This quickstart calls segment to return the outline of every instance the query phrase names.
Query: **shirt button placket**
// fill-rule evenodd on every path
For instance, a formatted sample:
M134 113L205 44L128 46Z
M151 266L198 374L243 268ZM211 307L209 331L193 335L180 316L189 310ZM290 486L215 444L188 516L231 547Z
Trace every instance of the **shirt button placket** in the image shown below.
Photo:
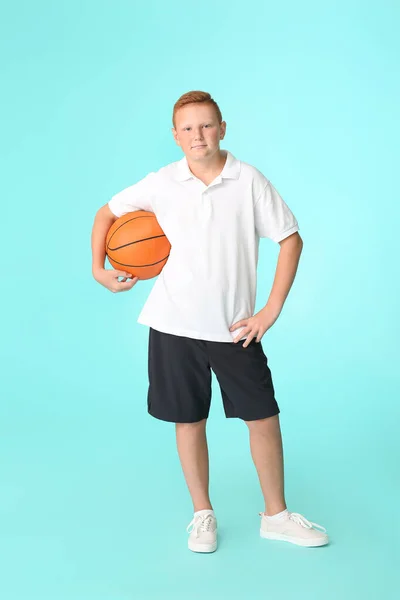
M211 216L212 212L211 197L210 193L207 189L203 192L202 199L202 209L203 215L205 220L208 220Z

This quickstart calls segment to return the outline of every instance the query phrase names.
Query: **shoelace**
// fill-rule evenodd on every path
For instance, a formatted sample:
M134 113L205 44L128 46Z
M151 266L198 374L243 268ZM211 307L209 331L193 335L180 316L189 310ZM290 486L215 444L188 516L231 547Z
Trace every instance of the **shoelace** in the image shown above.
M212 523L213 517L211 514L204 514L206 515L194 517L187 527L187 532L190 533L193 531L195 532L195 538L199 537L199 531L209 531Z
M327 531L324 527L316 523L312 522L308 520L302 515L298 513L290 513L289 515L289 519L290 519L296 523L307 529L315 528L325 532ZM259 513L260 517L263 513Z
M316 523L309 521L302 515L298 513L290 513L290 519L295 522L307 529L315 528L320 530L326 533L326 529L320 525Z

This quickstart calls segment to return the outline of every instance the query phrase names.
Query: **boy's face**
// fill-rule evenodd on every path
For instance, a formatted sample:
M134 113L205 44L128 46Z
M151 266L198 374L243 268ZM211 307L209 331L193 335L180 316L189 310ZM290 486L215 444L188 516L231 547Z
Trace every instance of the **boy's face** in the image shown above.
M224 121L220 124L218 120L216 111L213 105L200 103L193 103L180 108L175 115L175 126L172 130L176 143L181 147L185 155L192 161L201 161L209 158L220 150L219 143L225 136L226 124Z

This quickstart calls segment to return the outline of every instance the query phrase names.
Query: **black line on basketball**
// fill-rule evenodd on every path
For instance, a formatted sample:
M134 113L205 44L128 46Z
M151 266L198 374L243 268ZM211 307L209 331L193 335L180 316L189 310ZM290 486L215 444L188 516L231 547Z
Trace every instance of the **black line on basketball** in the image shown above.
M119 250L128 246L145 241L146 241L163 237L166 237L165 234L161 234L161 235L149 237L150 238L142 238L142 239L131 242L128 243L117 247L112 248L111 249L109 245L107 246L108 250L113 251Z
M148 267L156 265L165 260L169 257L169 253L167 256L160 260L156 262L151 264L139 265L134 265L122 263L113 259L114 258L110 259L115 263L121 266L132 267L142 268L143 267Z
M110 243L112 238L118 230L125 225L130 222L137 219L148 218L154 218L154 213L151 214L153 215L144 215L133 217L122 223L118 226L111 236L109 241Z

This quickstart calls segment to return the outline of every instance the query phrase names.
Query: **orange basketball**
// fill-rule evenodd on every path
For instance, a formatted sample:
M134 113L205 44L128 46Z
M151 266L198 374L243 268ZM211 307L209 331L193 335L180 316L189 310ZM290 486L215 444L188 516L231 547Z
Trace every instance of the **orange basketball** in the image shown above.
M116 220L110 228L106 237L106 252L110 263L116 270L124 270L141 279L149 279L158 275L167 261L171 247L153 212L138 210L124 215Z

